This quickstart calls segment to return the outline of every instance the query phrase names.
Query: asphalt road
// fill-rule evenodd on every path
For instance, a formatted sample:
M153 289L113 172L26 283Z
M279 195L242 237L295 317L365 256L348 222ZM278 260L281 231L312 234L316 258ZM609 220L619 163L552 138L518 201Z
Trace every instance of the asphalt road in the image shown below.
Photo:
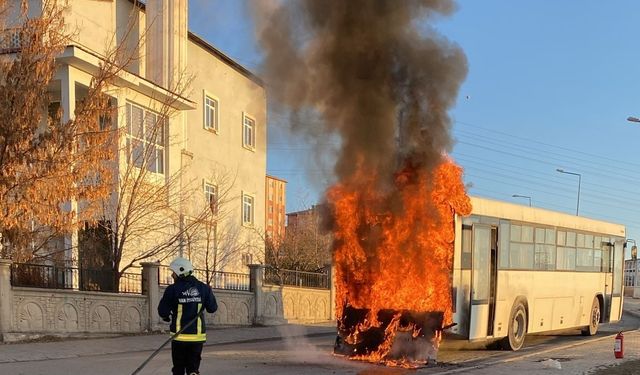
M637 329L640 325L640 319L628 315L619 324L602 327L598 336L590 338L581 337L577 331L573 331L550 335L527 337L526 347L518 352L482 349L457 342L447 342L438 354L439 363L435 366L419 369L417 373L438 373L442 374L465 373L490 374L537 373L547 373L558 363L564 368L563 374L581 374L591 369L608 368L618 363L613 360L611 335L620 330ZM411 371L352 361L332 355L333 334L311 338L305 337L282 340L205 346L201 374L351 374L374 375L416 373ZM149 351L118 354L100 355L77 358L32 361L0 364L0 374L48 375L85 374L97 375L118 374L129 374L149 356ZM165 350L152 360L141 374L169 374L171 365L170 352ZM640 352L640 332L627 345L631 360L636 359L635 352Z

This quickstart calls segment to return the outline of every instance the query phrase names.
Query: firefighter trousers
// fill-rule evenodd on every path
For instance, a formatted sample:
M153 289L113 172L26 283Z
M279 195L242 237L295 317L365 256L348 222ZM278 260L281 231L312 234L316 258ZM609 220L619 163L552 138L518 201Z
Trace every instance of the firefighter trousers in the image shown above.
M173 364L172 373L174 375L184 375L199 374L199 368L201 360L201 355L204 342L189 342L177 341L173 340L171 345L172 353L172 360Z

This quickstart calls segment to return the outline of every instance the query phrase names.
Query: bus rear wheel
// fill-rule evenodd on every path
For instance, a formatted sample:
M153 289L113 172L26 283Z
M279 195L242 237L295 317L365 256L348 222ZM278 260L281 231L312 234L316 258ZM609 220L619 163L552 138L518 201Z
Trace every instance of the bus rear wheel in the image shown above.
M600 309L600 305L599 301L597 297L595 297L592 304L590 315L589 326L583 328L581 332L583 336L592 336L596 334L598 330L601 314Z
M513 307L510 315L509 324L508 336L503 339L502 346L504 349L509 350L516 351L522 348L525 338L527 330L527 313L523 302L517 301Z

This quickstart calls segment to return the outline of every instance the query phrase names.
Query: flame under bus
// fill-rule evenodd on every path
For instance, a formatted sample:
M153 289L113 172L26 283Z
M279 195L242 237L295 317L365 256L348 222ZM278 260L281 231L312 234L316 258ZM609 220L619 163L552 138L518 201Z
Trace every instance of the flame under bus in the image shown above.
M454 321L457 325L451 328L450 332L468 339L493 341L499 339L505 348L516 350L521 348L526 334L575 328L581 328L584 335L594 335L600 323L617 321L621 318L623 298L623 249L625 241L625 226L557 212L475 197L471 197L473 209L469 217L456 217L453 281Z

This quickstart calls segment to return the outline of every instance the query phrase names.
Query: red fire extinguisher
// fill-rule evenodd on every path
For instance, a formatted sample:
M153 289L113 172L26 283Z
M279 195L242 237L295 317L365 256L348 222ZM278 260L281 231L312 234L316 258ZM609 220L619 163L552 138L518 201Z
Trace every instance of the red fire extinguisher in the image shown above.
M622 359L624 355L624 336L622 332L619 332L616 336L615 338L614 349L615 358L620 359Z

